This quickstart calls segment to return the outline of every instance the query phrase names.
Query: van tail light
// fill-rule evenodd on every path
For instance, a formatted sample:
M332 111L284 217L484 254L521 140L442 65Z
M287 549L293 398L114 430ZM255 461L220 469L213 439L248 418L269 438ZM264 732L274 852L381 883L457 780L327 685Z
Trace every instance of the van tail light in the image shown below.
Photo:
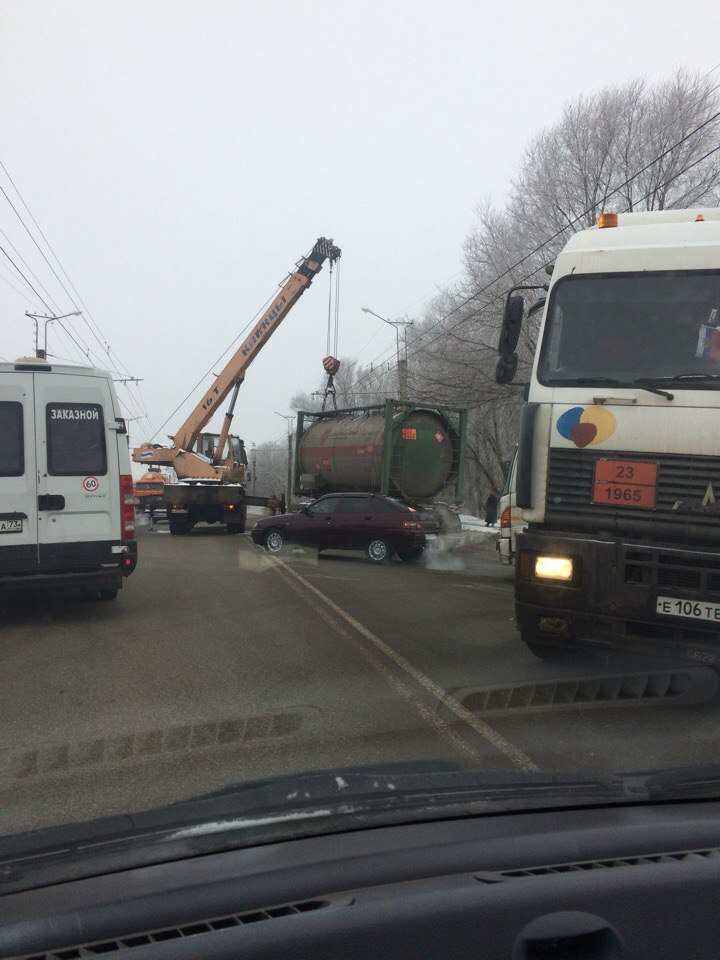
M134 509L135 500L131 475L120 475L121 526L121 539L134 539L135 526Z
M421 529L421 525L418 521L412 520L403 520L403 530L416 530Z
M501 529L511 527L510 511L510 507L503 509L500 520L500 525Z

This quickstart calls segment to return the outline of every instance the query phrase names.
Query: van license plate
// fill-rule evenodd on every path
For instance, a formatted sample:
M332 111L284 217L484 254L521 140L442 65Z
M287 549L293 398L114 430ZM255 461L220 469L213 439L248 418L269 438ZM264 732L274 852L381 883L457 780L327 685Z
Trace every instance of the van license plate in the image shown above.
M661 596L657 598L656 610L658 614L710 621L720 623L720 604L701 601L693 601Z
M0 519L0 534L5 533L13 533L22 532L23 527L23 523L22 519Z

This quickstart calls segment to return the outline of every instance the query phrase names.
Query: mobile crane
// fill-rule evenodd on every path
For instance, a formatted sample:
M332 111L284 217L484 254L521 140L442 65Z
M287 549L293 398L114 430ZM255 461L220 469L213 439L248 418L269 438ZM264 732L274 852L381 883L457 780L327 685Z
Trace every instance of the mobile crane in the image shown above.
M342 254L332 240L320 237L309 254L299 261L259 320L177 432L169 437L173 445L164 446L147 443L133 449L133 460L139 463L173 467L178 477L178 484L165 484L164 497L171 534L188 534L196 522L224 523L229 534L244 532L248 505L266 505L268 498L248 496L245 486L247 459L242 439L229 433L239 389L251 363L328 260L333 264ZM219 434L203 432L218 408L230 394L230 400Z

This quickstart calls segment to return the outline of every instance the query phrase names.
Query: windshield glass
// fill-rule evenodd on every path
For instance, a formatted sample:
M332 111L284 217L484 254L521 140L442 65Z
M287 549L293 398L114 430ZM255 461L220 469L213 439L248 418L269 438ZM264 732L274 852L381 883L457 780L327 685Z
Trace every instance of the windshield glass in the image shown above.
M630 381L640 378L671 378L681 374L720 376L720 272L700 273L654 273L626 276L577 276L562 278L553 290L545 333L545 343L538 374L540 381L547 384L570 382L576 379L609 378Z
M123 867L320 833L334 850L339 831L518 810L633 803L720 790L698 767L720 763L720 70L709 0L635 10L635 4L549 4L318 2L4 0L1 8L0 321L0 958L9 956L1 897L12 885L40 888L67 868L102 876L105 861ZM87 955L68 940L26 956ZM67 923L91 929L79 907ZM100 952L134 940L96 941Z

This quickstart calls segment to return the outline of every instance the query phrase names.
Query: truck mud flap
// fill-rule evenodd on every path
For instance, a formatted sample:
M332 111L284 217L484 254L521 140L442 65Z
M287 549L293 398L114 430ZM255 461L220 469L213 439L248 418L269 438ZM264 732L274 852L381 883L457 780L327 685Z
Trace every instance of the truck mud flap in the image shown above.
M470 712L484 716L494 716L582 709L615 707L673 705L683 706L705 702L715 696L720 685L718 673L712 668L691 666L686 668L579 676L489 687L459 688L448 691L451 696ZM438 713L450 723L458 718L441 703Z

